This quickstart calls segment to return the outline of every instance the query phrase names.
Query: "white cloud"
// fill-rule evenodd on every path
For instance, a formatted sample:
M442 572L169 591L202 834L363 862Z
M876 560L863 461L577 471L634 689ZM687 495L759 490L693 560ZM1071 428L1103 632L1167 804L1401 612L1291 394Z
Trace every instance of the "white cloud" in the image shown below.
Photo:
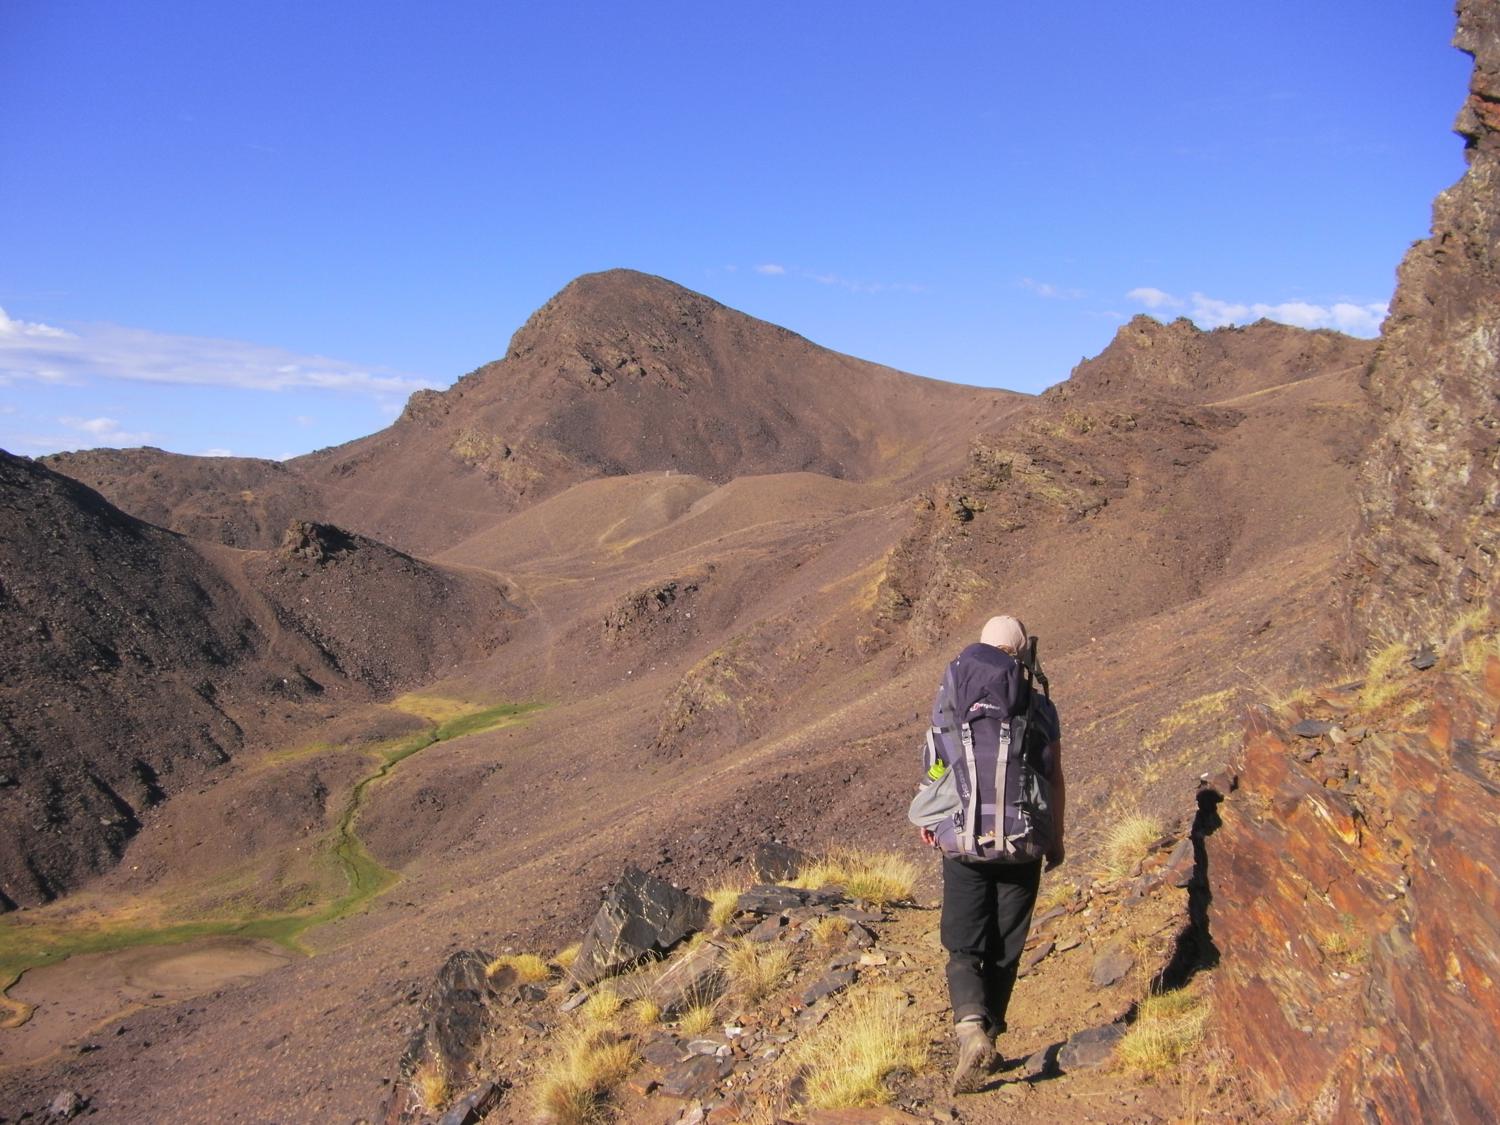
M1052 299L1073 300L1083 298L1086 294L1082 289L1062 287L1049 282L1040 281L1024 276L1020 281L1021 286L1030 290L1043 298Z
M314 424L314 420L310 415L300 414L293 417L294 423L301 427L308 427Z
M1150 308L1181 307L1182 302L1161 290L1150 287L1141 287L1129 291L1126 295L1126 299L1140 302Z
M201 452L198 456L211 457L233 457L234 455L231 450L223 448L211 448Z
M911 292L923 292L924 286L909 283L870 281L845 278L836 274L799 271L802 276L819 284L843 288L856 293L872 294L892 291Z
M0 415L12 415L18 413L18 408L12 404L0 404Z
M1186 301L1155 288L1137 288L1126 294L1127 298L1152 309L1169 308L1186 308L1188 316L1200 327L1209 329L1266 319L1308 329L1329 328L1355 335L1372 336L1377 335L1388 308L1385 303L1368 303L1336 302L1327 306L1302 300L1293 300L1276 303L1226 301L1195 291Z
M1337 302L1332 306L1331 313L1334 327L1341 331L1358 335L1375 335L1379 333L1381 325L1389 310L1388 303L1372 303L1361 305L1345 302Z
M119 421L108 417L99 417L88 419L66 416L58 419L62 424L89 437L99 446L111 446L115 447L132 446L144 444L152 438L152 434L144 431L130 432L123 430Z
M755 271L763 275L772 276L780 276L786 274L786 267L779 264L771 263L766 263L755 266Z
M0 307L0 340L27 338L68 338L69 334L63 330L39 323L14 320L7 315L4 309Z
M162 384L215 386L267 391L312 388L359 394L408 395L416 390L438 386L429 379L320 356L304 356L280 348L237 340L169 334L109 324L79 326L75 332L13 320L0 311L0 386L20 381L77 384L93 377Z

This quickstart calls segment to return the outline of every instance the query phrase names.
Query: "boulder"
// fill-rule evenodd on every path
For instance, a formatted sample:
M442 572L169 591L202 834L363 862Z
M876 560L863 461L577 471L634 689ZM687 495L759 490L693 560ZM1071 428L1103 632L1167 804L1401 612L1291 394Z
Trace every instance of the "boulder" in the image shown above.
M1126 1033L1125 1025L1116 1023L1085 1030L1072 1035L1057 1053L1057 1064L1064 1073L1097 1067L1108 1061L1116 1044Z
M633 965L650 955L662 954L691 933L702 928L708 921L710 906L707 901L630 866L607 895L587 933L570 972L576 981L585 986Z
M446 960L419 1011L419 1024L402 1057L385 1119L390 1124L415 1120L407 1087L412 1075L425 1063L441 1060L449 1082L460 1089L473 1077L475 1057L491 1027L498 996L485 970L491 958L481 951L456 952Z

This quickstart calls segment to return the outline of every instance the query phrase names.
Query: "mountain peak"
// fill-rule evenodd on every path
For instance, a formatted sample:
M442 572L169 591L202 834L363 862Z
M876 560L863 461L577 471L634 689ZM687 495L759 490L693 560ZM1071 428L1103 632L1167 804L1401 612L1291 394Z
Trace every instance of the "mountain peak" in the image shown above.
M1210 402L1265 389L1334 370L1367 364L1376 343L1324 329L1309 330L1262 319L1249 325L1203 329L1184 316L1165 323L1147 314L1138 314L1120 328L1105 350L1075 367L1068 380L1048 392L1057 397L1110 398L1141 395L1165 397L1186 402Z

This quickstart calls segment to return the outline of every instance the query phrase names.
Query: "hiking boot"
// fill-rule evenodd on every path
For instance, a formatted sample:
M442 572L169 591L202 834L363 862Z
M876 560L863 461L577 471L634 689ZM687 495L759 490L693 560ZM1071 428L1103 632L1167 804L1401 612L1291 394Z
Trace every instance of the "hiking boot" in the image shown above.
M998 1060L992 1043L982 1022L975 1020L965 1020L956 1025L958 1044L958 1058L952 1080L953 1093L971 1093L979 1090Z

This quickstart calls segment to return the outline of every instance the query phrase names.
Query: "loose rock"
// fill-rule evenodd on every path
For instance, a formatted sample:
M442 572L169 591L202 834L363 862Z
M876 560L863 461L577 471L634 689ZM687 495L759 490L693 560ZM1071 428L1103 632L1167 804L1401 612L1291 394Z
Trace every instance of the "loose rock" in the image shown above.
M1117 1042L1124 1036L1126 1029L1124 1025L1115 1023L1078 1032L1069 1039L1057 1053L1057 1063L1063 1073L1096 1067L1108 1061Z

